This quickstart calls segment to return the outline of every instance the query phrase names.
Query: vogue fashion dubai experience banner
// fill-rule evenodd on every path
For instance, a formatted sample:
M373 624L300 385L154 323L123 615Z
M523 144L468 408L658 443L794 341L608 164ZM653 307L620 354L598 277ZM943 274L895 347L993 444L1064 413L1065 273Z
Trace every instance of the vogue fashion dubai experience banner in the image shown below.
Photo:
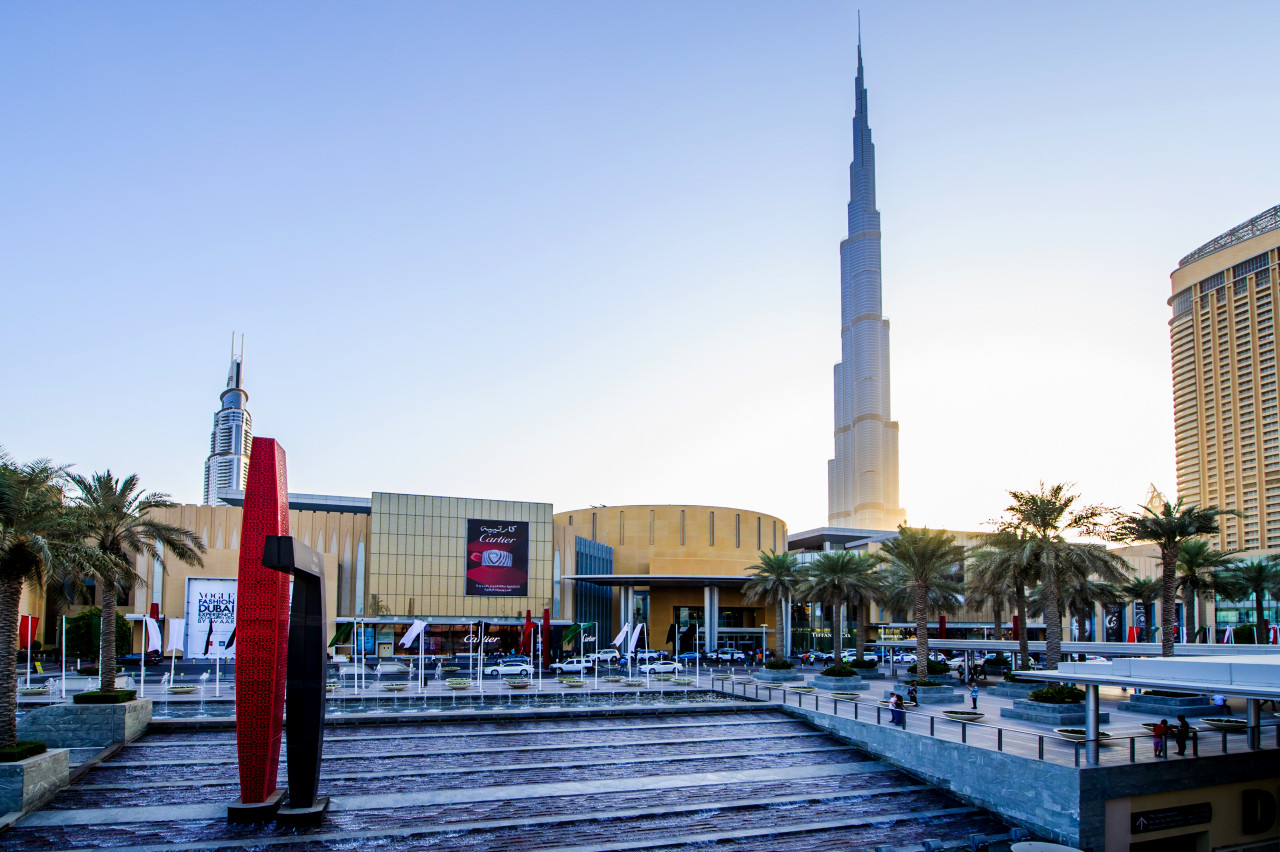
M465 594L480 596L511 596L522 597L528 595L528 579L529 523L522 521L500 521L467 519L466 579Z
M186 646L184 650L184 659L210 659L227 656L224 649L227 640L234 628L237 579L188 578L185 615L186 621ZM212 638L209 632L212 624Z

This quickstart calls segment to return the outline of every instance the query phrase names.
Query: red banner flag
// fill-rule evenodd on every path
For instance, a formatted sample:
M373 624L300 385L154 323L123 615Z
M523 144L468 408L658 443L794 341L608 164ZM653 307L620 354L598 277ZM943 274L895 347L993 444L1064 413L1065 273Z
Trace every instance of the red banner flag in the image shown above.
M40 619L38 616L33 616L23 615L20 620L19 641L19 650L26 650L29 644L38 634L38 627Z

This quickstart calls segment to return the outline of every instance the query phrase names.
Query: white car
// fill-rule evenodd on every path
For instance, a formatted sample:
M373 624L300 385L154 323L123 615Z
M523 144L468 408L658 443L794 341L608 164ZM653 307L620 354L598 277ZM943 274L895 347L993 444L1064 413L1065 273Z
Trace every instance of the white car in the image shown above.
M745 660L745 655L740 650L728 648L723 648L716 651L712 656L720 661L733 662L739 662Z
M917 662L917 658L915 654L898 654L893 656L893 662L898 663L913 663Z
M660 660L663 656L662 652L656 651L642 651L636 653L635 658L637 663L645 663Z
M525 663L511 662L505 662L486 667L483 673L493 676L510 676L529 677L532 671L529 664Z
M591 670L594 666L594 661L587 658L574 658L553 664L549 668L558 674L568 673L580 673Z
M670 673L677 674L683 670L683 666L673 661L665 660L643 664L639 667L639 671L643 674L663 674Z
M610 649L587 655L587 658L597 661L607 665L616 665L620 657L619 651L613 649Z

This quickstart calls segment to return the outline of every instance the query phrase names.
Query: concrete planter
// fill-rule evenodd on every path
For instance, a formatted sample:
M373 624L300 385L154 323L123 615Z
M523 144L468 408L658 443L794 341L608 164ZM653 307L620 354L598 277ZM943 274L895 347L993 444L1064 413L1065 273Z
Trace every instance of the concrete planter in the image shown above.
M103 747L114 743L131 741L142 734L152 719L152 699L138 699L124 704L106 705L89 705L59 704L35 709L19 720L17 737L21 740L44 741L49 748Z
M64 748L50 750L25 760L9 763L0 763L0 812L27 811L40 807L53 798L56 793L67 786L69 771L69 751Z
M886 675L877 668L868 668L864 669L857 669L859 676L864 680L872 680L885 679Z
M1001 682L988 688L987 693L992 696L1019 699L1024 699L1034 690L1051 685L1045 682L1033 682L1015 681L1013 682Z
M1085 725L1085 706L1083 702L1064 704L1051 704L1019 699L1014 701L1012 708L1000 708L1002 717L1049 724L1059 726ZM1099 723L1109 723L1109 713L1103 712L1099 714Z
M764 683L782 683L804 681L804 675L793 669L789 670L773 670L765 669L755 673L754 678L758 681Z
M870 684L864 683L862 678L857 676L851 677L830 677L823 675L815 675L812 681L813 685L827 690L839 692L850 692L870 689Z

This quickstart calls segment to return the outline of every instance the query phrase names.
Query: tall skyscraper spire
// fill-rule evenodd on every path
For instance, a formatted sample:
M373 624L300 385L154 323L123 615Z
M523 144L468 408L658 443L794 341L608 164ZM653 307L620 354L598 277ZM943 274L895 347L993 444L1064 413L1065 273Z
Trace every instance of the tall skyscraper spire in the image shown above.
M834 369L835 407L834 458L828 462L829 524L833 526L872 529L893 529L906 518L899 504L898 481L898 425L890 415L889 346L889 321L882 315L880 214L876 207L875 151L868 119L868 102L863 65L859 14L859 24L853 129L853 159L850 166L850 201L848 205L848 235L841 243L841 360Z
M220 407L214 416L214 424L210 442L210 454L205 462L203 503L207 505L227 505L217 498L218 489L243 490L247 475L252 439L251 417L246 407L248 395L243 386L243 360L244 336L240 340L240 353L236 353L236 340L233 332L230 363L225 387L220 396Z

